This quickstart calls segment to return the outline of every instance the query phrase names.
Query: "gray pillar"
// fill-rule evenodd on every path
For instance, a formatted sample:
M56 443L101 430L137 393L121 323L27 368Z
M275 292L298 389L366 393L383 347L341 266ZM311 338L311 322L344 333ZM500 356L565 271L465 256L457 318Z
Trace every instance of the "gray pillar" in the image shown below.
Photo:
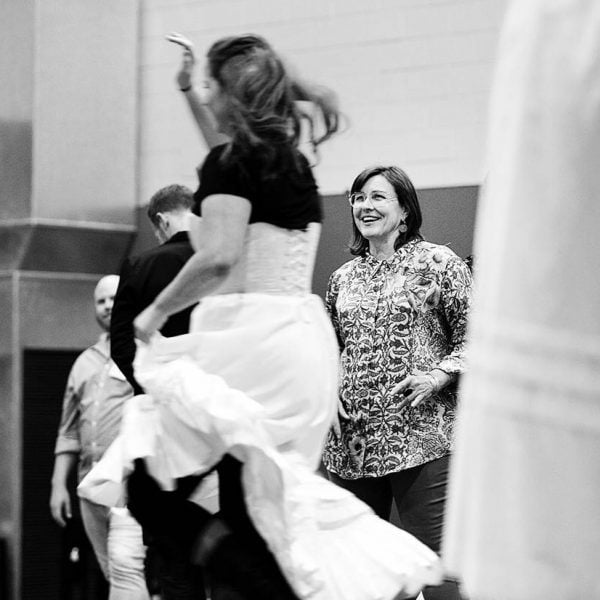
M103 274L116 271L131 244L136 230L137 172L139 2L135 1L105 0L1 0L0 75L4 90L0 97L0 314L0 479L0 535L8 540L10 599L20 599L20 549L22 373L22 355L25 348L84 348L98 337L91 302L94 283Z

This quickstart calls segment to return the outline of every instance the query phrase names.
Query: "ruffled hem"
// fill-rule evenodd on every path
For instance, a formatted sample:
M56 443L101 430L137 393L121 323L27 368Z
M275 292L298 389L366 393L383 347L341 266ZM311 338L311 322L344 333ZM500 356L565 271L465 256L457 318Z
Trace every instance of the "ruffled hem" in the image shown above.
M209 471L227 452L243 462L242 479L249 516L275 556L282 570L300 598L314 600L392 600L401 594L416 595L422 587L439 583L443 574L437 555L405 532L376 517L368 507L349 493L314 473L303 456L292 448L276 449L265 425L268 420L263 407L240 391L229 387L221 377L207 374L185 355L175 358L150 346L144 350L135 375L150 395L136 397L126 404L120 435L101 461L80 484L79 495L102 504L113 504L120 496L123 482L135 458L145 458L149 472L164 489L172 489L176 478Z

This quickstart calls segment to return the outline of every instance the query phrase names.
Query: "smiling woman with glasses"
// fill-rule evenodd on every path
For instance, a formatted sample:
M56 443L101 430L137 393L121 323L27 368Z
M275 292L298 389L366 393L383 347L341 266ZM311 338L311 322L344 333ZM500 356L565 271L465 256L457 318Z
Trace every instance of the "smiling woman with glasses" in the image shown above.
M351 207L353 234L350 249L356 258L339 268L330 278L326 302L340 345L341 359L338 418L329 436L323 457L330 479L362 499L382 518L389 519L392 501L396 504L403 528L437 552L440 548L447 473L456 405L456 379L464 369L464 354L467 314L470 302L471 274L466 264L447 247L425 242L420 232L422 216L414 186L405 172L394 166L380 166L364 170L353 182L348 198ZM441 585L423 590L425 600L454 600L460 598L457 582L448 580Z

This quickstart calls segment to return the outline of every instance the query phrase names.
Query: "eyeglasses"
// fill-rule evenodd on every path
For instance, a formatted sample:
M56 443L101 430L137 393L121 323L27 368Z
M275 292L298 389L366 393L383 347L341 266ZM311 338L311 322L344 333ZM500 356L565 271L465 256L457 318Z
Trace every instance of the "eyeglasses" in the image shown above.
M354 207L364 204L368 199L373 207L376 208L399 198L393 197L386 196L382 191L374 191L369 194L366 194L362 192L356 192L348 195L348 201L351 206Z

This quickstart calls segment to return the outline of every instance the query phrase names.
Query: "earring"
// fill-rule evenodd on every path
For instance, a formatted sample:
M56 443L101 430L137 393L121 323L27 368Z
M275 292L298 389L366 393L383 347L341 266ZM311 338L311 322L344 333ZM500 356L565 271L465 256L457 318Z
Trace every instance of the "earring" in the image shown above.
M402 221L399 226L399 231L402 233L406 233L408 228L406 222L404 221Z

